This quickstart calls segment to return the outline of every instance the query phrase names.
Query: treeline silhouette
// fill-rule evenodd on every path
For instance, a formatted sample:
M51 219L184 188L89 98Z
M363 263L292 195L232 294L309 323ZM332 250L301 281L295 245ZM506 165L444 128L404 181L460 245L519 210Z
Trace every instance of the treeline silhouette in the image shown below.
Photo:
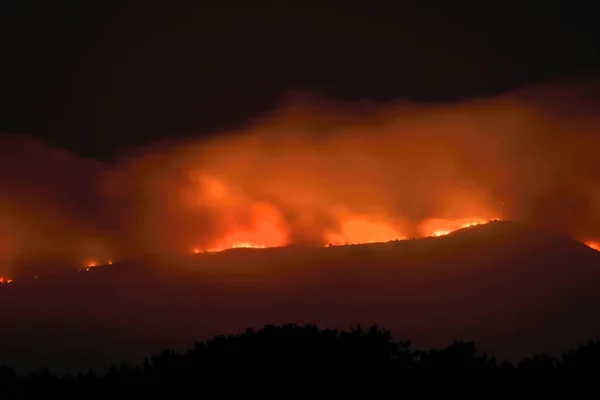
M133 366L123 364L111 367L106 373L101 374L90 371L76 375L57 376L46 370L19 376L9 367L0 367L0 394L23 395L57 392L64 394L88 394L105 395L128 386L140 394L145 390L153 394L158 383L179 386L190 383L201 384L203 388L216 387L223 393L239 389L236 385L245 382L244 390L277 384L300 385L305 389L312 386L336 385L347 388L349 384L359 385L368 382L377 382L379 386L385 385L410 384L407 378L416 373L437 373L470 372L478 374L480 378L498 378L507 379L537 375L542 371L558 376L564 372L596 371L600 365L600 342L592 341L557 358L540 355L515 363L501 362L478 351L474 342L454 342L446 348L424 351L411 348L411 341L393 341L391 331L373 326L364 330L361 326L345 331L321 329L313 325L300 326L291 324L280 326L268 325L259 330L247 329L243 334L217 337L197 344L193 348L182 354L167 349L145 360L141 365Z

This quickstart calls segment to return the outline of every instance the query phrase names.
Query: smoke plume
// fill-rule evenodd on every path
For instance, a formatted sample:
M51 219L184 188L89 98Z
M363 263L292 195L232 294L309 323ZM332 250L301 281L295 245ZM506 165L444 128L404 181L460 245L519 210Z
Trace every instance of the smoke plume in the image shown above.
M218 249L241 245L276 246L295 243L316 244L380 241L433 234L435 221L462 221L500 218L521 220L564 231L581 240L600 238L600 159L596 151L600 147L597 81L552 83L492 98L466 100L460 103L427 105L400 102L383 105L368 101L347 103L304 93L289 94L278 108L248 124L247 129L202 140L153 145L109 164L85 159L24 136L0 135L0 274L16 275L63 267L75 267L150 254L186 254L198 249Z

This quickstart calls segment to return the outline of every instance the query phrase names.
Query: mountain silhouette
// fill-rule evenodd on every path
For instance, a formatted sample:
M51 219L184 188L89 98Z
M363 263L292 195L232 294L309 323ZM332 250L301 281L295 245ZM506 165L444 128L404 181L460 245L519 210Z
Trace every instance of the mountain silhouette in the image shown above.
M325 328L347 328L356 324L385 326L401 339L409 339L419 348L441 347L454 340L475 341L482 350L501 359L513 360L541 353L555 355L600 336L600 323L595 316L600 303L600 253L559 233L547 232L516 222L499 221L460 230L442 237L323 248L299 247L264 249L234 249L217 253L205 253L172 259L148 258L94 268L89 272L64 273L20 281L0 287L0 317L3 322L0 334L0 361L20 372L46 366L57 372L78 372L91 367L101 370L121 361L139 362L147 355L162 347L182 350L192 347L196 341L268 324L313 323Z

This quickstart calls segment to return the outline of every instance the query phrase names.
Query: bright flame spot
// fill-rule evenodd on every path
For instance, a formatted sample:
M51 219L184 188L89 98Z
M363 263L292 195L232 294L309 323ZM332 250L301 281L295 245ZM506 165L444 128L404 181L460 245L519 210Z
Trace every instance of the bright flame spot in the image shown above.
M113 264L113 261L108 261L108 264L109 266Z
M241 248L245 248L262 249L270 247L279 247L277 246L269 246L262 244L257 244L246 242L241 242L237 243L234 243L230 245L223 247L216 247L205 250L208 252L218 252L223 251L228 249Z
M261 245L248 243L237 243L232 245L232 248L266 248L266 246L265 245Z
M467 228L479 225L485 224L487 222L470 222L472 223L467 223L461 226L461 228Z
M193 251L194 254L198 254L201 253L201 250L197 248L194 248Z
M597 251L600 251L600 242L594 241L585 241L584 244L585 244L589 247Z
M8 284L12 282L12 279L6 278L2 276L0 276L0 284Z
M420 224L419 229L421 236L426 237L439 237L450 233L460 229L467 228L488 223L489 220L481 218L463 218L461 219L452 220L438 219L429 219Z

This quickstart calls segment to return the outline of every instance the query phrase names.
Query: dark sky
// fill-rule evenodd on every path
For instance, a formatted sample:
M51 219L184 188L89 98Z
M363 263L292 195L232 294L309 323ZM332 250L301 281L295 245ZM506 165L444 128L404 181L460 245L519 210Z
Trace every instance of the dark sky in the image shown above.
M10 1L1 4L3 47L1 85L2 108L0 131L32 134L85 156L107 159L131 147L174 136L195 135L231 128L271 108L286 91L303 90L349 99L364 98L382 100L403 98L424 101L437 101L504 92L537 81L595 71L600 64L597 48L598 29L592 3L567 1L478 2L384 1L347 1L345 7L322 6L282 6L268 8L244 6L211 8L190 2Z

